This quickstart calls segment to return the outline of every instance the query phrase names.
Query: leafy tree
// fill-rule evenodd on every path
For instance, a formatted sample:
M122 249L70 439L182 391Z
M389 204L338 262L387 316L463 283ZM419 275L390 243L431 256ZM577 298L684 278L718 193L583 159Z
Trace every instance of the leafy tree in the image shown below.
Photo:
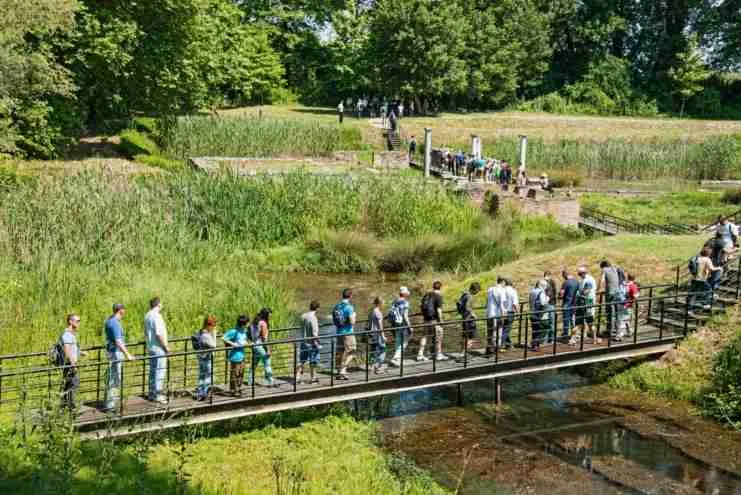
M73 87L69 72L58 62L53 50L53 38L61 33L69 32L74 26L74 12L77 6L75 0L0 0L0 155L19 154L35 157L51 157L62 134L62 127L54 113L56 100L72 97Z
M680 119L684 112L686 101L693 96L703 90L703 82L709 78L711 74L707 69L705 64L698 50L698 42L696 37L692 37L690 40L686 50L677 55L678 63L668 71L668 75L674 86L674 92L681 98Z
M371 14L367 62L373 69L370 75L378 91L383 94L418 98L427 104L442 97L461 93L466 87L466 66L462 57L465 51L465 32L467 28L462 9L456 2L439 2L435 0L379 0Z

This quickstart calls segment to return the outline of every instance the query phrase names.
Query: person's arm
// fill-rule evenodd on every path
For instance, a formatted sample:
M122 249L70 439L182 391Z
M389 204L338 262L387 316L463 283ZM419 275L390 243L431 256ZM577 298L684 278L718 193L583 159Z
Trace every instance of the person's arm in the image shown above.
M355 325L356 321L356 314L354 309L349 318L350 322L351 325Z
M74 355L73 350L73 344L68 343L64 343L63 348L66 359L71 367L75 367L77 364L77 356Z
M437 317L439 322L442 323L443 321L443 315L442 304L441 304L437 306L436 311Z
M315 316L315 318L313 318L311 322L312 330L312 336L315 337L312 341L312 345L317 346L319 345L319 327L318 320Z
M155 336L161 347L169 354L170 352L169 348L168 343L165 337L166 329L164 321L161 315L158 315L155 319Z
M118 349L123 353L128 360L134 360L134 356L130 354L126 346L121 338L119 338L115 340L115 344Z
M222 339L226 346L231 347L237 347L237 343L232 340L233 338L232 333L228 331L229 332L226 332L222 338Z
M604 273L603 273L599 280L598 284L597 282L596 292L599 293L602 291L602 287L605 279L605 277Z

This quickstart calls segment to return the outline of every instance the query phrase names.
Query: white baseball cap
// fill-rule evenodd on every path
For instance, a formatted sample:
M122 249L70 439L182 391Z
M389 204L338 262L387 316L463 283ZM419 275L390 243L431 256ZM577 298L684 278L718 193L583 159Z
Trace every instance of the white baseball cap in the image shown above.
M409 289L407 287L403 286L402 286L399 291L400 294L405 295L409 295L410 293Z

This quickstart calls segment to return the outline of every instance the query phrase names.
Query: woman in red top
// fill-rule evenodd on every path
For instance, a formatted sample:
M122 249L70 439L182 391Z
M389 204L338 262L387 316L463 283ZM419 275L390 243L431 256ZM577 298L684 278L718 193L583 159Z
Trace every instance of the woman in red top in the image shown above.
M632 336L631 323L633 319L633 309L635 301L640 295L640 290L635 280L635 276L631 273L627 274L626 297L624 308L625 308L625 335L628 337Z

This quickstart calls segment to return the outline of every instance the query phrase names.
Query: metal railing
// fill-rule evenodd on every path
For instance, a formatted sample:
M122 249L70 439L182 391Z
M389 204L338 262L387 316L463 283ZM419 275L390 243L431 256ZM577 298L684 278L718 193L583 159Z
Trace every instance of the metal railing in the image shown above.
M327 388L399 377L437 373L499 363L505 361L532 360L547 355L552 356L589 351L596 347L619 348L623 346L649 342L659 343L682 337L697 320L688 309L679 316L684 328L663 326L670 310L677 304L675 294L637 298L633 303L631 338L620 342L610 339L612 322L618 322L618 305L614 301L550 311L517 311L497 319L480 318L456 319L434 324L414 321L411 326L403 328L413 334L409 346L400 345L401 358L397 367L389 367L385 374L375 374L373 365L379 357L378 334L365 330L353 333L358 342L350 382L337 381L337 358L342 352L342 337L333 332L320 335L319 368L319 384L298 384L297 375L301 357L301 347L310 344L315 338L283 336L262 344L249 344L244 347L249 378L243 396L235 397L227 392L230 379L229 349L222 346L208 350L192 350L189 338L173 341L172 352L164 357L167 363L166 394L170 397L169 412L260 398L278 394L291 394L310 388ZM106 376L111 365L121 364L120 380L114 388L121 399L109 414L118 417L134 416L161 406L144 401L148 388L148 370L150 359L143 345L137 343L135 361L111 361L101 347L92 349L90 358L79 362L75 370L80 376L79 401L86 407L88 419L106 416L101 413L108 387ZM8 368L3 365L13 356L3 356L0 368L0 412L12 412L24 407L37 407L45 401L59 401L65 367L39 365ZM593 339L607 329L606 342L589 345L584 325L574 337L578 344L571 346L559 339L564 317L580 317L585 314L594 314ZM274 378L282 386L273 388L260 383L257 376L263 370L258 358L264 350L270 354ZM203 403L194 401L193 394L199 380L206 380L211 392ZM386 329L387 353L392 355L399 340L399 329ZM418 351L421 336L427 338L424 351L431 356L430 360L417 363L409 360ZM199 376L199 362L202 358L210 360L209 377ZM435 352L438 336L443 333L442 349L447 360L438 360ZM509 333L513 351L503 352L505 330ZM479 339L470 332L470 324L485 335ZM682 293L688 307L693 294ZM554 329L552 340L548 341L548 329ZM434 331L437 324L443 332Z
M582 223L589 227L601 230L600 227L604 227L604 231L612 233L626 232L630 233L643 234L674 235L696 234L698 230L691 226L673 223L668 224L640 223L591 208L587 208L583 207L580 214Z

